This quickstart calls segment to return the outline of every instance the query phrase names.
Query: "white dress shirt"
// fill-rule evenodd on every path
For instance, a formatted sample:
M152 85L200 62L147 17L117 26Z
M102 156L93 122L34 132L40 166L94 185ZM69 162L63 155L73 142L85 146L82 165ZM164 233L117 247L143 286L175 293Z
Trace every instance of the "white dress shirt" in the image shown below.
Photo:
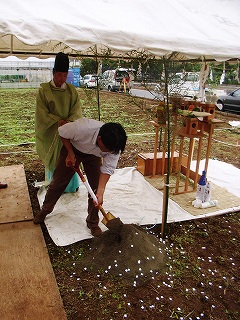
M120 155L120 153L116 155L109 152L102 152L100 148L97 145L97 138L99 134L100 129L104 123L93 119L81 118L74 121L75 122L70 122L58 128L59 135L64 138L69 139L72 145L78 150L83 153L88 154L92 154L99 157L102 157L103 163L100 169L102 173L112 175L117 165Z

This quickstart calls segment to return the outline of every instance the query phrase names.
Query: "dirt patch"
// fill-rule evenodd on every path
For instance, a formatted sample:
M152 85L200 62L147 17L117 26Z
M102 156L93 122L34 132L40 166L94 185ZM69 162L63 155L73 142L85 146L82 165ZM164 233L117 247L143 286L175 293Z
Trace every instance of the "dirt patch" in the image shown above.
M103 233L99 238L92 239L91 250L85 258L81 261L76 263L76 274L80 268L80 270L105 273L114 276L123 277L133 281L134 279L138 283L149 278L155 274L157 274L163 270L166 265L166 255L165 246L154 236L144 231L136 225L132 224L122 224L120 228L118 223L118 230L111 228ZM108 222L114 221L115 219Z

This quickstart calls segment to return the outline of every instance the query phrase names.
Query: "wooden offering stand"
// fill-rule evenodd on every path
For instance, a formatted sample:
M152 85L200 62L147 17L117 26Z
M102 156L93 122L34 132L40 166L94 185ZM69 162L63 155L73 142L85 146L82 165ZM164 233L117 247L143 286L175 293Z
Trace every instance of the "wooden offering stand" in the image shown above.
M175 130L172 133L172 140L170 158L170 173L176 173L176 177L175 194L190 192L195 191L200 175L198 174L201 157L205 154L205 165L204 170L207 172L211 146L212 137L215 125L223 123L223 121L214 118L215 116L215 104L205 103L193 101L176 99L172 105L170 110L172 113ZM168 154L166 150L167 137L166 118L165 114L160 117L160 112L158 109L158 116L157 121L150 121L155 130L155 136L154 153L142 153L138 154L137 169L145 176L150 176L155 177L157 174L162 176L167 173L168 163ZM193 104L199 108L204 115L201 122L196 115L196 117L191 117L179 115L175 112L177 109L186 110ZM197 146L196 166L194 171L190 169L194 151ZM158 152L159 129L163 135L163 146L161 152ZM180 179L181 175L185 176L185 183L184 188L180 190ZM202 150L202 146L203 138L207 138L207 145L206 150ZM179 150L177 152L175 142L178 137L180 140ZM188 154L184 156L183 151L187 146L188 150ZM181 122L182 119L182 127L177 131L179 121ZM189 179L193 180L193 186L190 187L189 183ZM161 113L163 108L161 104Z
M167 138L167 134L166 125L160 125L154 121L149 121L154 126L155 130L155 134L154 153L142 153L138 154L137 165L137 170L145 176L149 176L154 177L157 175L163 176L167 171L168 165L168 154L166 148ZM178 165L178 161L179 153L173 150L171 160L171 172L176 172ZM163 136L163 144L162 151L158 151L159 137L159 133L160 129Z

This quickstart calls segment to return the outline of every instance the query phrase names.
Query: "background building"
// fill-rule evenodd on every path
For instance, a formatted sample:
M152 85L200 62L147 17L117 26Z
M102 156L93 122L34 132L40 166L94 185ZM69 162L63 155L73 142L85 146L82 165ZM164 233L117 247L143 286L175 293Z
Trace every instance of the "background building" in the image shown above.
M49 82L52 78L52 72L55 58L44 59L30 58L22 60L12 56L4 59L0 59L0 88L38 88L41 82ZM67 82L71 83L78 87L80 82L80 62L75 60L71 61L70 59L70 67Z

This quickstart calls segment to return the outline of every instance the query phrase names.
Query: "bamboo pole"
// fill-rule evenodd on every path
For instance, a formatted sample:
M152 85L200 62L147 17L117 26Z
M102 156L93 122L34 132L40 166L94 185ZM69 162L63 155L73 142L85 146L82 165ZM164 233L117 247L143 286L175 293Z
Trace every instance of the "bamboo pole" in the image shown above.
M158 146L158 138L159 128L159 124L154 121L149 121L154 125L155 131L155 136L154 151L153 166L152 177L155 177L156 173L157 156Z
M178 166L176 182L175 190L175 194L178 194L179 192L180 176L181 170L181 166L183 151L183 146L184 138L182 135L180 138L180 139L179 157L178 158Z
M161 234L162 238L164 238L165 234L166 225L167 219L167 209L166 205L167 193L167 174L164 174L164 182L163 195L162 212L162 217Z

